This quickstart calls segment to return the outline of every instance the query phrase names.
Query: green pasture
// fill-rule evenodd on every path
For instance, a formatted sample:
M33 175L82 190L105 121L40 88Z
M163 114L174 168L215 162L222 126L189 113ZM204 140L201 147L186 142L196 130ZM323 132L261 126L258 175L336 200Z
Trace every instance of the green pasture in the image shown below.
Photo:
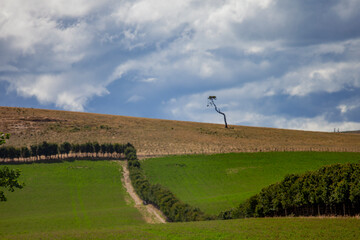
M75 239L91 239L114 240L118 239L135 240L142 239L153 240L166 239L187 240L191 239L198 240L222 240L247 239L258 240L262 239L273 240L300 240L307 239L326 240L330 239L345 240L355 240L360 239L360 219L352 218L261 218L256 219L247 219L195 222L179 223L157 224L131 225L123 225L115 229L100 229L88 230L66 231L57 231L44 233L40 233L17 235L11 239Z
M185 202L197 207L209 214L217 214L221 211L229 209L236 206L241 202L257 193L263 188L271 184L282 180L285 175L291 173L301 173L310 170L314 170L325 165L336 163L360 162L360 153L305 152L267 152L265 153L237 153L206 155L195 155L173 156L158 158L148 159L141 161L141 165L144 170L147 177L152 183L159 183L169 189L179 198Z
M25 187L12 193L5 193L8 198L8 202L0 202L0 238L7 236L11 239L20 234L42 234L47 232L60 231L67 232L112 229L127 225L138 225L144 223L139 212L125 201L127 194L121 183L121 168L118 163L109 161L75 161L49 164L43 163L15 165L9 165L9 168L17 168L22 171L20 180L25 182Z

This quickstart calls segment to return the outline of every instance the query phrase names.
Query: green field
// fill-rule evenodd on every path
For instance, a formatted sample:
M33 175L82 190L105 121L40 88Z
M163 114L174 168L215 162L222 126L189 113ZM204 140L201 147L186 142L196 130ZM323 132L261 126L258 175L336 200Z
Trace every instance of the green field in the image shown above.
M129 198L122 185L120 167L118 163L109 161L76 161L50 164L41 163L33 164L11 165L10 168L18 168L22 170L21 181L27 183L25 187L12 193L7 193L8 201L0 203L0 239L345 239L360 239L360 220L356 218L279 218L245 219L222 221L211 221L184 223L145 224L139 212L125 201ZM218 210L220 205L226 209L232 204L223 200L229 199L229 192L237 196L239 201L246 198L246 194L240 194L247 184L254 188L263 184L268 185L267 181L272 182L289 172L301 172L307 169L315 169L322 165L337 162L359 162L360 154L342 153L260 153L258 154L231 154L184 156L145 160L142 163L147 175L155 179L149 172L155 169L162 184L166 185L170 182L162 180L165 174L172 181L178 181L175 185L182 186L186 183L189 190L197 199L193 198L192 203L202 201L203 207L207 212ZM210 207L214 201L208 201L213 194L217 208ZM204 198L198 193L210 195ZM212 188L207 187L210 183Z
M326 240L330 239L345 240L355 240L360 239L360 220L355 218L263 218L256 219L227 220L219 221L214 221L179 223L160 224L130 225L122 226L115 229L106 229L67 231L61 231L19 235L10 239L102 239L106 240L123 239L131 240L146 239L170 239L185 240L190 239L203 240L222 240L245 239L262 240L262 239L285 240L298 240L309 239Z
M81 231L113 229L126 225L138 225L144 223L139 212L125 201L127 194L121 183L121 168L118 163L109 161L77 161L47 164L43 163L16 165L12 165L8 167L21 169L21 179L26 185L23 189L7 194L8 202L0 202L0 238L13 238L20 234L44 234L55 231L72 232Z
M152 183L159 183L169 189L178 197L185 202L198 207L207 213L213 214L217 214L221 211L230 209L251 196L257 193L263 188L278 181L282 180L285 175L291 173L300 173L310 170L315 170L322 166L335 163L360 162L360 153L354 153L286 152L270 152L268 153L236 153L209 155L194 155L176 156L148 159L141 162L145 174Z

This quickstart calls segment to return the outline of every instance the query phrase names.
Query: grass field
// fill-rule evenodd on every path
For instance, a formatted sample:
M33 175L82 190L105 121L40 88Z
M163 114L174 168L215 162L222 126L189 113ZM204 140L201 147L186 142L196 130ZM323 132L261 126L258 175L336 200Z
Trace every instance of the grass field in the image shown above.
M94 136L97 142L125 143L130 142L137 148L139 155L153 155L208 153L243 152L272 151L360 151L360 133L333 133L300 131L258 127L232 126L226 130L222 124L214 124L142 118L100 114L21 108L0 107L0 132L11 133L11 137L8 141L7 145L24 146L44 141L61 143L67 141L74 143L84 143L88 141L94 141Z
M307 239L326 240L330 239L345 240L355 240L360 239L360 219L352 218L285 218L265 218L263 219L250 219L217 221L159 224L154 225L148 224L144 225L122 226L115 229L80 230L74 231L61 231L18 235L10 239L95 239L102 239L106 240L123 239L131 240L146 239L167 239L186 240L190 239L203 240L218 240L249 239L258 240L262 239L277 240L299 240Z
M73 162L69 162L46 164L10 165L9 168L16 168L21 169L21 181L25 182L26 186L22 189L11 193L7 193L8 202L0 202L0 238L5 238L9 235L11 239L20 234L41 234L56 231L70 232L118 228L119 226L130 225L134 226L144 223L140 213L126 202L126 198L127 194L122 186L120 167L118 163L107 161L77 161Z
M360 219L356 218L279 218L247 219L224 221L213 221L182 223L154 224L145 224L138 211L126 203L127 195L121 184L121 177L118 164L110 161L77 161L60 163L11 165L10 168L18 168L22 170L21 180L26 183L25 188L8 194L8 201L0 203L0 239L173 239L320 239L360 239ZM209 156L204 155L180 157L176 161L171 158L154 159L154 165L158 170L162 166L157 163L166 162L164 170L183 168L190 168L187 177L192 180L191 173L198 173L198 180L202 179L219 178L212 174L220 165L228 166L230 176L246 170L244 166L251 168L256 163L264 167L263 173L268 169L275 169L268 161L275 161L281 171L275 176L280 176L282 171L287 171L281 159L276 160L277 154L262 153L260 154L242 154L243 164L237 160L239 154L224 154ZM282 153L290 161L298 161L300 156L304 159L303 164L288 164L289 169L315 167L310 158L315 156L315 163L322 165L340 158L345 161L355 161L359 160L359 154L350 154L318 153L314 155L302 153L298 156L294 153ZM208 171L208 176L204 178L204 172L199 171L199 166ZM144 161L143 166L151 163L149 159ZM252 179L245 179L248 183ZM236 177L232 181L238 181ZM216 188L221 189L217 184Z
M352 153L286 152L270 152L268 153L236 153L209 155L173 156L143 160L141 163L147 177L153 183L159 183L169 189L178 197L185 202L198 207L207 213L213 214L217 214L221 211L230 209L249 197L257 193L264 187L281 180L287 173L301 173L309 170L313 170L317 169L321 166L335 163L360 162L360 153Z

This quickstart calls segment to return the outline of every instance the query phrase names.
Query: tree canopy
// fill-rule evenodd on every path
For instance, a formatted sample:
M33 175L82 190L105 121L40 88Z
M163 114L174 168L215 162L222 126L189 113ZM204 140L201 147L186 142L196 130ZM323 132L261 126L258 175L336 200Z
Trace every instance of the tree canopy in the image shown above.
M19 188L19 189L23 188L24 184L19 182L18 179L20 175L20 170L16 169L17 170L12 170L7 167L3 167L0 171L0 188L1 186L0 193L0 201L6 201L7 199L4 193L4 189L5 189L12 192L16 189L14 188ZM6 139L9 139L10 134L5 134L1 132L0 133L0 145L4 144L6 141ZM25 155L30 154L25 150L23 150Z

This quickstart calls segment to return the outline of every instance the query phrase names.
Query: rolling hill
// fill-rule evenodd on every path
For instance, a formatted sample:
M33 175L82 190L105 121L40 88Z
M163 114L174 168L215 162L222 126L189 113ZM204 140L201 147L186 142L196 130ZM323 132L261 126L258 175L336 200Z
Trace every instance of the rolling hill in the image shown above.
M336 133L316 132L241 126L230 126L230 129L226 129L220 124L214 124L154 119L122 116L74 112L24 108L0 107L0 131L11 133L11 137L7 145L22 146L41 142L45 140L49 142L62 142L66 141L80 143L91 141L106 142L133 143L138 150L139 157L173 154L244 152L275 151L333 151L360 152L360 135L349 133Z

